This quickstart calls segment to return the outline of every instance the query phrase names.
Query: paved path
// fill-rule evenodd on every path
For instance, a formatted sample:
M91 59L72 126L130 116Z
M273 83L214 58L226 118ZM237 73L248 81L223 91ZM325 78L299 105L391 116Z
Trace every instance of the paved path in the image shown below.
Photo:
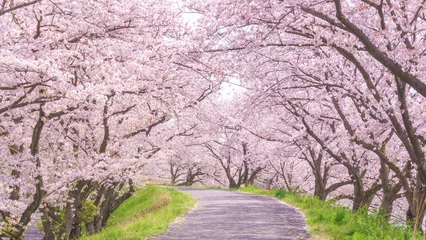
M42 240L44 235L36 226L32 226L27 229L25 237L26 240Z
M279 201L273 198L231 191L207 189L181 188L176 188L189 193L195 198L200 199L195 208L180 221L171 225L166 233L152 238L162 240L209 240L218 239L223 240L227 239L240 240L267 240L290 239L306 239L310 237L305 228L306 224L303 215L294 208Z

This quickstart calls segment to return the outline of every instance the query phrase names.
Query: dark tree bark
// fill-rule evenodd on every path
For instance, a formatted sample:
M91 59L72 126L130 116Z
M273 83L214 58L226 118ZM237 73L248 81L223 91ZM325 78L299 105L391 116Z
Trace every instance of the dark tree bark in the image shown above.
M37 211L45 194L46 194L44 190L42 190L44 185L42 176L38 174L35 178L37 182L36 185L36 191L31 202L24 211L18 223L14 225L16 231L12 232L10 238L13 240L21 240L24 236L25 228L31 220L32 214ZM35 159L37 169L41 167L41 163L40 158L36 156L39 151L39 147L40 137L45 123L42 119L44 118L44 113L42 109L42 104L39 110L39 117L33 131L31 144L30 146L31 154Z

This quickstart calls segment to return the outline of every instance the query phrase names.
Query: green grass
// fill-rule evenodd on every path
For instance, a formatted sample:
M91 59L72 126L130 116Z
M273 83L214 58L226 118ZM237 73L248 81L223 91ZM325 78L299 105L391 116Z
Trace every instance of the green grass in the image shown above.
M382 216L363 210L354 212L344 207L338 205L333 201L322 201L317 198L294 192L289 192L282 189L273 189L269 191L252 186L239 189L240 191L250 193L275 197L285 202L298 208L306 216L310 234L312 235L312 239L343 239L366 240L380 239L381 240L396 240L401 239L408 240L419 239L424 239L420 233L415 234L410 228L402 227L398 227L386 221Z
M202 189L209 189L224 190L235 191L240 190L237 188L227 188L219 186L206 186L202 185L192 186L187 186L171 185L163 185L164 186L171 186L187 188ZM163 186L161 185L159 185L159 186Z
M83 237L82 240L120 240L143 239L162 232L166 231L170 223L174 221L179 216L189 211L195 205L196 201L188 194L173 189L154 186L148 186L137 191L136 194L124 202L111 216L106 227L98 234Z

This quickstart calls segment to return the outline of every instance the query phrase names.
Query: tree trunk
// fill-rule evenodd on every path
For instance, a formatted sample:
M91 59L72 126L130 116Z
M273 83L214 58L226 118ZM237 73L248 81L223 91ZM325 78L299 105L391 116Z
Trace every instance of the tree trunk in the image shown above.
M235 181L233 178L228 178L229 182L229 188L239 188L240 187Z
M401 182L399 182L394 185L391 184L389 177L389 169L382 158L381 157L381 161L380 176L383 188L383 194L381 204L379 210L379 212L388 222L389 220L393 210L393 205L394 201L398 198L398 193L402 187L402 186ZM382 145L382 149L383 153L385 153L385 149L386 143L385 143L383 144Z
M416 181L416 186L413 192L412 197L412 201L408 201L409 207L406 213L406 218L408 222L412 225L413 229L417 230L422 231L422 226L425 213L426 209L426 192L424 188L423 189L424 184L422 184L421 177L417 174Z
M395 199L391 196L387 194L383 194L383 196L379 210L379 214L383 216L388 222L389 220L393 210L393 203Z
M86 228L86 233L87 235L91 235L95 233L96 232L95 230L95 226L94 221L90 222L85 224Z
M86 186L86 182L84 181L79 181L76 186L75 188L70 194L73 200L74 200L73 205L74 208L72 222L72 227L69 235L69 239L80 238L82 235L81 219L81 215L83 208L83 201L85 200L82 195L82 191L85 186Z
M318 197L321 200L325 201L327 197L327 195L324 183L322 183L322 179L315 177L315 183L314 196Z
M43 213L42 220L42 224L44 232L44 235L43 240L55 240L55 238L54 234L52 230L52 227L50 219L48 215L48 210L44 208L42 208L39 210Z

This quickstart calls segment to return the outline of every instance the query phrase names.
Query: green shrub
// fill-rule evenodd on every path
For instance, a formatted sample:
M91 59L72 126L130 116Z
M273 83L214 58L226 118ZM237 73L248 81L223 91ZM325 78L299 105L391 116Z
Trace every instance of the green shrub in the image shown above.
M88 223L93 221L95 217L98 213L98 209L91 200L86 200L83 205L82 211L81 218L84 223Z
M275 197L280 199L285 197L286 196L288 192L283 188L280 188L276 190L274 195Z

